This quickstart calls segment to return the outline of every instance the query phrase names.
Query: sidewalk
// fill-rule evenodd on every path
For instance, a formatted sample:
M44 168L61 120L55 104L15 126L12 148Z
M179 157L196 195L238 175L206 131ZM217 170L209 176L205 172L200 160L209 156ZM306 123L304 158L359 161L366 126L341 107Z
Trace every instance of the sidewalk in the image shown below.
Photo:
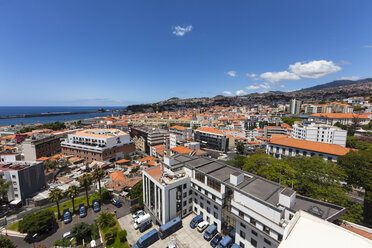
M16 231L14 231L2 229L0 232L1 235L6 235L8 236L17 237L23 238L27 235L26 234L20 233Z

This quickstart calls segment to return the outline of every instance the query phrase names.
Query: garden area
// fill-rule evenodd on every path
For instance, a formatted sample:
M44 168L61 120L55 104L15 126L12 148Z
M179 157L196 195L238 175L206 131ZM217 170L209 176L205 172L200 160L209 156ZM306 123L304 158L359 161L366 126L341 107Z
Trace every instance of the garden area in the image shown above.
M129 246L126 238L127 234L126 230L122 230L114 214L112 213L108 213L102 212L98 218L97 221L101 231L107 248L128 248Z

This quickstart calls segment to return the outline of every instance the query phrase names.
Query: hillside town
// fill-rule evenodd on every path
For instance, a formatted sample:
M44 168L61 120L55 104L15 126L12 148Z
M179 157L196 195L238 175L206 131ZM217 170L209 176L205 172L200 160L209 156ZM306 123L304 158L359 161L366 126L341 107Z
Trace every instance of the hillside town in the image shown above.
M6 235L19 247L76 247L80 245L91 247L147 247L146 242L153 247L254 247L290 248L299 242L309 243L316 247L332 247L326 244L350 243L350 247L372 247L371 159L372 148L372 99L368 96L354 96L334 101L293 99L276 105L255 104L236 106L217 106L190 108L179 106L175 110L160 111L151 107L142 112L128 111L114 112L110 116L47 124L20 124L0 127L0 146L1 234ZM304 236L304 226L311 227L310 235Z

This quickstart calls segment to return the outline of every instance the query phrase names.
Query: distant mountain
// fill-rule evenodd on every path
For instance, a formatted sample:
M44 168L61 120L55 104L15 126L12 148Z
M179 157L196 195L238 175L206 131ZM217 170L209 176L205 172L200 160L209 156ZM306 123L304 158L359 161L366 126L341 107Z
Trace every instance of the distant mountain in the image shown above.
M322 84L307 88L301 90L318 90L337 87L343 86L347 86L356 84L367 83L372 82L372 78L365 78L367 79L355 80L357 81L349 80L336 80L329 83Z

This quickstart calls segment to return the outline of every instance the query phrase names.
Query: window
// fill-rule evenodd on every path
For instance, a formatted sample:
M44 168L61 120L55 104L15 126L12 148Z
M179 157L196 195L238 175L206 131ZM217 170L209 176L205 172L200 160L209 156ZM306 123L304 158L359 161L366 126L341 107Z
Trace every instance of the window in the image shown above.
M216 200L216 196L212 194L212 199L215 201Z
M241 227L246 228L246 225L241 222L240 225Z
M187 185L188 184L183 184L183 189L186 189Z
M12 178L15 179L17 177L14 175L12 175Z
M204 199L201 195L200 198L201 200L205 200Z
M244 240L245 238L245 233L242 231L240 231L240 235Z
M218 209L218 208L215 204L214 207L217 211Z
M268 227L264 225L263 227L263 231L267 233L268 235L270 232L270 231L269 227Z
M271 242L265 238L264 237L264 242L269 245L271 245Z
M210 201L207 200L207 204L211 205L210 204Z
M293 215L291 214L289 214L289 219L290 221L293 217Z
M197 214L198 210L197 212L197 207L194 207L194 210Z
M254 225L256 225L256 220L255 219L251 217L250 219L250 223Z
M210 209L211 208L207 207L207 212L210 213Z
M183 210L183 215L187 214L186 213L186 209Z
M189 195L192 195L192 190L189 190ZM196 194L196 193L195 192L195 194Z
M204 208L204 206L202 202L200 204L201 209L202 208Z
M221 183L218 181L210 177L207 177L207 185L212 188L218 191L220 191L221 187Z
M244 218L244 213L243 212L239 210L239 217Z
M192 203L192 198L189 198L189 203Z
M183 206L186 206L187 205L187 201L184 201L183 204Z
M195 179L203 183L205 182L204 179L204 174L200 172L196 171L195 174Z
M218 213L214 212L214 216L217 220L218 218Z
M192 206L189 207L189 212L193 211L192 210Z
M278 241L282 241L283 236L280 234L278 234Z
M251 239L251 244L253 247L257 247L257 241L252 238Z
M245 248L245 245L241 242L240 241L239 245L241 248Z
M257 236L257 232L253 230L251 230L251 233L255 236Z
M184 198L187 197L187 192L184 192L183 195Z
M197 205L198 202L197 199L195 197L194 201Z

